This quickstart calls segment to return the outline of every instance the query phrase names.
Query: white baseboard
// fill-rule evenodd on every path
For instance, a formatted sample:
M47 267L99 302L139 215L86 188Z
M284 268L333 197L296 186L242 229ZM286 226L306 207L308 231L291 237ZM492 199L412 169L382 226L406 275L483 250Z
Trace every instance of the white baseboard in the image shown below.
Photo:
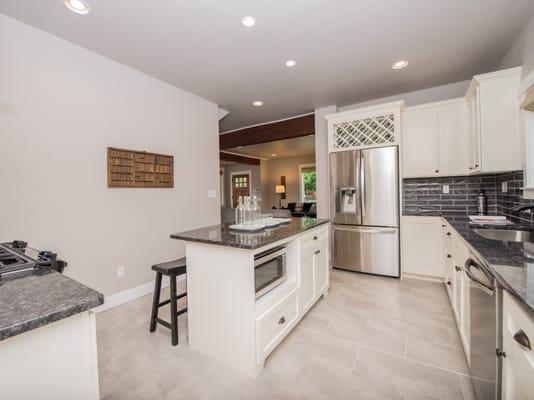
M120 305L139 298L154 292L154 282L152 281L115 294L109 296L105 296L104 303L100 306L91 310L96 313L105 311ZM165 288L169 286L169 282L168 279L164 279L162 283L162 288ZM177 277L177 282L184 281L186 278L185 274L181 276Z
M428 276L410 273L403 273L402 275L402 279L408 279L421 280L435 282L443 283L444 282L444 278L442 277L438 277Z

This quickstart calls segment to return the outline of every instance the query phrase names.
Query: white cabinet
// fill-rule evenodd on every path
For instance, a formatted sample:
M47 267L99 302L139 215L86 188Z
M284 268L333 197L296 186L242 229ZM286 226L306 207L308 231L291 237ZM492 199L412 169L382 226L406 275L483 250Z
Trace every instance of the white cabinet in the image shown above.
M502 385L502 400L534 400L534 323L532 319L522 308L510 294L504 291L503 296L503 350L507 356L503 358Z
M299 299L300 314L303 315L317 300L321 295L325 294L329 286L329 260L328 231L326 228L305 236L301 240L300 280Z
M440 217L432 217L406 216L402 218L402 270L403 274L411 274L432 277L443 278L443 263L442 258L443 250L441 237L442 233L442 221Z
M403 136L402 143L403 165L403 177L447 176L466 174L468 170L470 127L470 110L468 102L463 98L444 101L406 108L403 113Z
M519 101L518 94L521 77L521 67L475 76L467 93L467 99L470 106L471 118L471 132L469 166L470 172L479 172L488 173L518 170L522 169L522 161L519 116Z

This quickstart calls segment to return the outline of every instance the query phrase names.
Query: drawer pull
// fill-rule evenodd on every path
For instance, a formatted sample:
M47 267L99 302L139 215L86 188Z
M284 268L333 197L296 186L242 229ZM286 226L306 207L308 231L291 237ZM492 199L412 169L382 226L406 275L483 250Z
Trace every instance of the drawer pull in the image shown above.
M316 255L318 255L320 252L320 250L317 250L313 253Z
M319 237L315 236L314 235L313 240L318 240L318 238Z
M451 233L449 232L448 231L446 235L448 236L451 236Z
M463 269L462 268L456 265L455 264L455 269L458 273L459 272Z
M525 332L521 329L515 333L513 337L515 341L524 347L531 351L532 351L530 341L528 337Z
M450 259L452 256L449 254L447 254L446 257Z
M442 223L442 228L445 228L447 226L443 224Z
M445 283L450 286L451 285L451 281L449 280Z
M435 170L435 173L439 173L439 170Z
M285 323L286 321L285 317L283 316L279 319L278 324L279 324L281 325Z

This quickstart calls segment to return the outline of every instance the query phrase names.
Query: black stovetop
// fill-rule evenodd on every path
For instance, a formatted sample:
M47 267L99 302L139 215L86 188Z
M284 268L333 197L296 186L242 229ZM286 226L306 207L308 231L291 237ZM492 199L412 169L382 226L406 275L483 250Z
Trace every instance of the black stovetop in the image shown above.
M50 268L62 272L67 263L57 259L57 254L47 251L40 251L27 246L27 243L22 241L12 241L14 242L0 243L0 279L4 275L30 270L37 268Z

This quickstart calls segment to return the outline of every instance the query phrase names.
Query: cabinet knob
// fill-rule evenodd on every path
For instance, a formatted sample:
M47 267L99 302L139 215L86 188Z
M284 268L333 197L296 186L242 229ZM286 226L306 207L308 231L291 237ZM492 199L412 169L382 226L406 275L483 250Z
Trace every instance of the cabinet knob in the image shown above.
M285 323L286 321L285 317L283 316L279 319L278 324L279 324L281 325Z
M451 233L449 232L447 232L447 236L451 236Z
M451 281L449 280L445 283L450 286L451 285Z
M314 235L313 240L318 240L318 238L319 237L315 236Z
M442 228L445 228L447 226L443 224L442 223Z
M496 354L498 358L502 357L504 358L506 357L506 353L498 348L496 350Z
M521 329L515 333L513 337L515 341L524 347L531 351L532 351L530 341L528 337L525 332Z
M439 173L439 170L435 170L435 173Z
M314 254L317 255L320 253L320 250L316 250Z
M469 170L473 170L476 168L474 167L469 167Z
M447 254L446 257L450 259L452 257L451 254Z
M458 273L459 272L462 270L461 267L460 267L456 265L455 264L455 269Z
M479 166L479 164L475 164L475 168L478 168Z

